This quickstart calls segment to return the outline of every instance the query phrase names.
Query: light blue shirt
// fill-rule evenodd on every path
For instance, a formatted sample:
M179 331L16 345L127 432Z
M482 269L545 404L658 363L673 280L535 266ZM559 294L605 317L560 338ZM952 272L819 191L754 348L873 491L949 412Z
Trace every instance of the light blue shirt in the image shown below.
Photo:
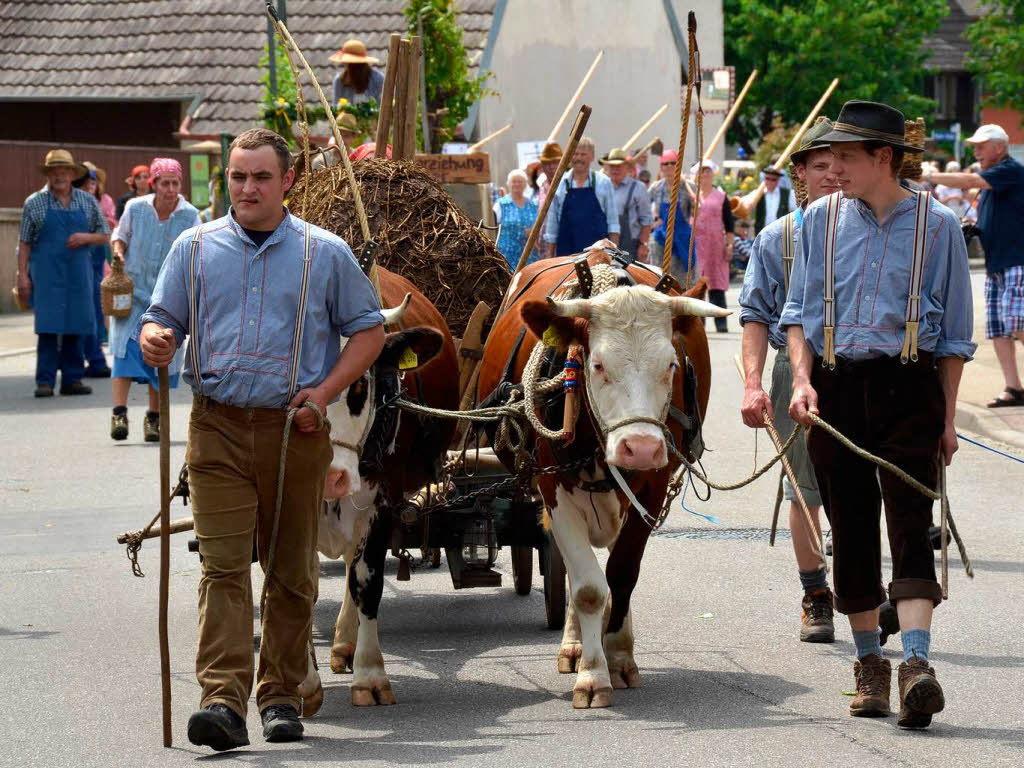
M913 195L898 203L886 221L880 226L868 206L858 199L843 198L838 216L835 265L835 345L837 357L853 360L900 356L905 334L905 319L912 259L916 201ZM939 358L953 356L970 360L977 346L972 342L973 310L966 246L955 213L930 197L921 297L918 348ZM801 324L806 338L815 354L822 357L824 346L824 245L827 197L814 202L806 209L800 235L801 247L794 264L789 294L779 322L780 328Z
M230 214L203 226L196 262L198 294L197 335L200 375L193 372L191 355L186 356L184 378L196 392L226 404L241 407L281 408L287 405L293 338L303 272L303 221L289 213L259 249ZM363 273L347 243L321 228L310 226L311 264L304 327L298 367L298 389L316 386L323 381L340 356L340 338L384 323L372 284ZM180 346L189 328L189 258L194 228L186 231L175 241L157 279L151 305L141 320L172 328Z
M576 186L572 176L572 172L568 171L563 177L559 184L549 209L544 238L546 243L556 243L558 239L561 209L570 184L575 188L586 188L591 186L591 177L595 178L594 185L595 195L603 212L606 216L608 232L618 234L620 230L618 209L615 202L614 186L607 176L599 172L590 172L584 184Z
M777 325L786 301L782 245L784 232L784 219L777 219L763 229L754 240L745 273L739 301L741 308L739 318L741 325L751 321L768 326L768 341L774 349L784 348L787 343L786 331ZM793 229L794 245L794 259L798 258L800 225L802 221L802 210L798 209Z

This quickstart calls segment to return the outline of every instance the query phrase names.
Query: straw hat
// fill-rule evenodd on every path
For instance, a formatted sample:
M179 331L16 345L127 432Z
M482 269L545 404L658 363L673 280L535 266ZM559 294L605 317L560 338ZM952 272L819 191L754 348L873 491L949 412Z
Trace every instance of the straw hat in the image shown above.
M598 161L603 165L618 166L627 163L629 160L628 156L622 148L613 148L603 157Z
M379 59L367 55L367 50L365 44L357 39L353 38L346 41L340 50L330 56L328 60L332 63L337 64L380 64Z
M358 123L354 115L348 112L343 112L337 119L338 126L340 131L355 134L359 132L359 128Z
M545 145L541 153L537 159L541 162L557 162L561 160L563 153L563 151L559 143L555 142L548 142Z
M101 189L105 189L106 181L106 172L89 161L84 161L83 164L88 170L95 173L98 184Z
M88 173L88 169L82 164L75 163L71 153L63 149L55 149L48 152L45 157L44 162L38 166L41 173L46 174L49 169L66 167L72 170L74 178L78 178Z

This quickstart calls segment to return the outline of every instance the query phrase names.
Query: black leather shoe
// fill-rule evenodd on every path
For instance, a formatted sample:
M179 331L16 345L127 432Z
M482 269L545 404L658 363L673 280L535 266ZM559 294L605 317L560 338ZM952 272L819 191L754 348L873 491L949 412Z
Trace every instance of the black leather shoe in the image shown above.
M101 367L97 366L90 366L86 368L84 375L85 378L94 378L99 379L106 378L110 378L112 373L110 368L106 366Z
M53 387L46 385L38 385L33 395L37 398L41 398L52 397L54 394Z
M62 385L60 388L60 395L88 395L92 394L92 388L84 384L80 381L76 381L66 385Z
M270 705L261 712L264 736L267 742L289 742L302 740L303 735L303 726L299 719L296 709L289 705Z
M208 746L217 751L224 751L249 744L245 722L235 711L223 704L212 704L196 712L188 720L188 738L191 743L198 746Z

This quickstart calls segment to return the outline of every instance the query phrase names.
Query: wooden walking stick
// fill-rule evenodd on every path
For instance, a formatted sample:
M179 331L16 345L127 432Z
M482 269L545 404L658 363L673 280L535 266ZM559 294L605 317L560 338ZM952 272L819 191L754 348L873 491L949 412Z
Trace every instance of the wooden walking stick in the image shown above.
M169 653L168 620L170 540L170 441L169 388L167 366L158 368L159 400L159 459L161 506L160 513L160 568L159 591L159 630L162 706L163 747L172 747L170 658Z
M647 120L641 126L626 142L621 145L624 151L628 151L631 146L640 139L640 138L660 116L666 112L669 104L665 103Z
M547 142L552 142L556 140L557 136L574 106L579 100L583 91L603 57L603 49L597 55L565 109L549 135Z

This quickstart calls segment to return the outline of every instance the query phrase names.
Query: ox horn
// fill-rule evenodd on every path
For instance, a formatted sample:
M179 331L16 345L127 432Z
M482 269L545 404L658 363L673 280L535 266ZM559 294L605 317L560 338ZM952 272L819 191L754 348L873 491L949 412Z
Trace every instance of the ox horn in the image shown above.
M411 299L411 293L406 293L404 298L400 305L394 308L388 309L382 309L381 312L384 318L385 325L391 326L399 324L409 306Z
M714 317L719 318L731 315L731 311L699 299L684 296L684 297L668 297L672 316L683 316Z
M549 307L555 316L566 317L574 317L584 319L590 319L591 300L585 299L555 300L549 297L547 299Z

